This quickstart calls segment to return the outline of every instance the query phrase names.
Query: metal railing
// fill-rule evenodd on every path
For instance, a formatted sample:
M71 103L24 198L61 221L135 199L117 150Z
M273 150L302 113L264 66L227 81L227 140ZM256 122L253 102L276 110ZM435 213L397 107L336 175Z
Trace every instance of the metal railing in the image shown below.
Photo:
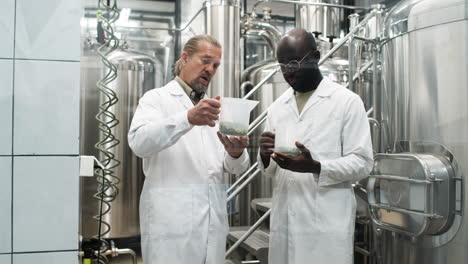
M233 200L261 171L257 168L259 162L255 162L228 190L228 194L234 190L232 194L229 195L228 200L229 201ZM352 37L359 29L367 24L369 20L373 18L378 12L378 10L373 10L358 24L341 40L323 57L319 60L318 64L319 66L325 62L329 58ZM227 251L225 256L226 258L238 248L261 224L264 221L268 218L271 213L271 207L253 226L249 228L243 236ZM251 135L266 119L268 110L264 110L249 126L248 135ZM269 74L254 87L248 94L243 97L243 99L247 99L275 74L279 71L279 67ZM365 64L356 75L353 76L353 81L373 64L375 65L375 61ZM373 112L373 109L369 109L368 115ZM234 189L238 185L243 181L244 181L238 188ZM253 171L254 171L249 177L248 175Z
M228 251L226 252L225 257L226 258L238 248L261 224L264 221L270 216L271 212L272 209L270 208L252 227L248 229L241 238L231 247L230 247Z

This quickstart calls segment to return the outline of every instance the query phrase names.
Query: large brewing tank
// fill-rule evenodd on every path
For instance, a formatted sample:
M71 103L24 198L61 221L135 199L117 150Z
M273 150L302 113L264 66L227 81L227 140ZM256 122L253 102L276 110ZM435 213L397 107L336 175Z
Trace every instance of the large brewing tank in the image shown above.
M234 97L239 97L240 77L240 5L238 0L213 0L205 2L205 19L206 33L218 40L222 47L222 56L221 63L216 73L211 82L208 92L209 96Z
M418 263L434 264L457 263L468 263L468 220L465 215L468 209L467 196L461 193L468 187L465 176L468 172L468 106L466 102L468 97L468 62L467 58L468 36L468 2L464 0L407 0L399 3L390 11L385 20L385 30L388 41L382 46L382 68L383 76L382 113L378 113L378 118L381 123L384 149L393 153L405 152L433 154L451 163L454 177L450 181L451 193L432 193L435 203L450 197L449 217L445 219L426 218L436 224L444 219L445 227L439 226L438 231L414 237L395 231L384 231L376 237L380 263L388 264L393 263L409 264ZM410 230L419 224L418 221L428 216L406 211L394 212L383 210L377 210L373 218L379 227L383 227L379 222L392 222L392 228ZM413 195L411 188L396 188L398 184L391 185L393 181L387 181L389 203L399 204ZM408 201L410 205L415 202L415 196ZM397 170L397 166L385 168ZM427 207L435 204L426 203Z
M341 23L344 19L344 13L343 9L332 7L325 6L303 5L296 5L296 27L304 28L308 31L312 32L316 32L320 33L324 37L331 37L338 38L342 35L343 31L341 27ZM343 5L344 0L303 0L302 2L320 3L337 4Z
M137 52L122 50L116 50L107 57L117 68L117 79L108 86L117 94L118 103L110 110L120 122L112 131L120 143L115 148L111 150L117 160L121 162L120 166L115 170L115 175L120 179L118 196L111 204L111 211L102 219L111 225L111 231L104 238L125 238L139 235L139 198L143 184L144 177L142 172L141 163L128 147L127 136L131 120L139 99L145 92L153 88L162 86L162 71L156 71L161 67L160 63L148 56ZM102 77L103 67L99 56L92 50L86 50L81 61L81 110L80 131L81 135L80 146L80 155L91 155L99 158L99 154L94 145L99 139L98 124L95 117L99 110L99 104L102 99L101 94L96 86L97 81ZM96 235L98 230L97 222L92 217L98 214L99 204L92 196L99 190L95 178L86 178L81 178L80 204L81 208L81 234L86 238Z

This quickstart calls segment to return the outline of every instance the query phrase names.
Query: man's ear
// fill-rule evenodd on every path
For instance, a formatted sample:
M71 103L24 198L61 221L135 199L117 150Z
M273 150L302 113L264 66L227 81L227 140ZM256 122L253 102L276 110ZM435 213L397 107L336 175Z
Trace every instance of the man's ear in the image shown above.
M183 51L181 56L182 58L183 65L184 64L188 62L189 55L187 51Z

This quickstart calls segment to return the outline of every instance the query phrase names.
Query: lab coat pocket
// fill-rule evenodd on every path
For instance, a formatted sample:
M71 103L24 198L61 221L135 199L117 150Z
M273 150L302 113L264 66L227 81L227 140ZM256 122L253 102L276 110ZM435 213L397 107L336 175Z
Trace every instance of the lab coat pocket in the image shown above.
M345 234L352 233L354 229L355 205L354 195L349 188L340 188L318 187L317 200L317 218L317 222L323 232L334 234Z
M193 196L191 188L160 188L153 190L152 197L154 204L154 208L152 216L153 220L150 224L152 228L152 233L164 239L178 239L190 236L192 229L192 207Z

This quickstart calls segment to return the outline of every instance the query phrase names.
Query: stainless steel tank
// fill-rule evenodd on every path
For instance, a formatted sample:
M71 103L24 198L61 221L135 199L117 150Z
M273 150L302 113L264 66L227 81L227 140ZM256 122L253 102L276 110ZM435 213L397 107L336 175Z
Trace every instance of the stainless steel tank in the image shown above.
M206 7L205 11L206 33L218 40L222 47L222 60L216 74L212 80L208 93L210 96L235 97L239 97L240 77L240 6L238 0L212 0L205 3Z
M321 33L323 37L332 37L339 38L343 30L340 26L341 22L345 19L344 16L343 9L331 7L324 6L302 5L296 5L296 27L304 28L308 31L313 32L317 32ZM303 2L327 3L332 4L343 4L344 0L302 0Z
M467 54L468 40L468 19L467 15L468 2L464 0L407 0L399 3L390 11L385 20L385 34L389 39L382 46L382 113L377 113L382 129L383 148L389 153L377 158L368 188L374 225L382 231L376 233L376 249L378 263L399 263L403 264L424 263L431 264L468 263L468 219L463 216L468 208L467 198L462 193L467 188L468 158L468 66ZM428 173L425 177L418 164ZM433 170L440 165L438 171Z
M104 238L125 238L139 235L139 199L144 177L142 172L141 163L128 147L127 136L131 120L139 99L145 92L153 88L162 86L163 75L162 71L156 71L161 67L160 63L148 56L132 51L116 50L107 57L117 68L117 79L108 86L116 92L119 102L110 110L119 121L119 125L112 129L113 133L120 142L112 151L116 159L122 163L115 171L115 175L120 179L118 196L111 204L111 211L102 218L111 226L111 231ZM98 124L95 117L99 110L99 103L101 94L96 86L97 81L102 77L103 68L100 59L94 51L86 50L81 61L81 92L80 149L81 155L90 155L100 157L94 146L99 138ZM99 213L99 203L93 197L98 189L95 177L90 178L81 178L81 191L80 195L81 215L81 234L86 238L96 235L98 230L98 224L92 217Z

